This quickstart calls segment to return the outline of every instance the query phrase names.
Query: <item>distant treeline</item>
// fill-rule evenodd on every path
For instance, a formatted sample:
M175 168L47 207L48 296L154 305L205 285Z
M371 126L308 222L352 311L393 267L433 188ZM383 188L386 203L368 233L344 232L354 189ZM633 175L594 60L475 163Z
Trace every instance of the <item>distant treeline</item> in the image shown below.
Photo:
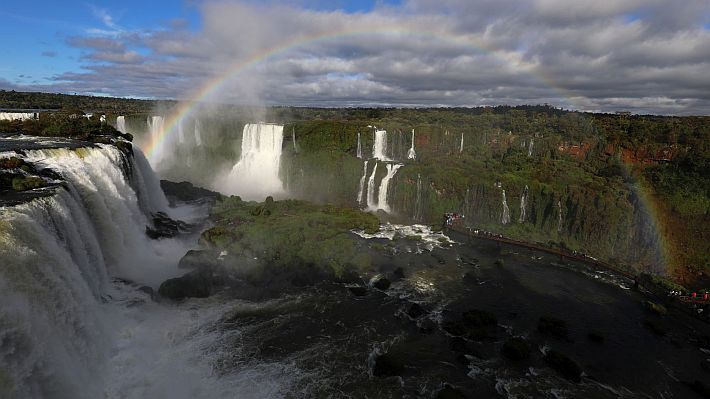
M108 113L125 114L142 113L147 112L158 105L163 104L167 106L174 105L175 101L162 101L135 99L108 97L102 97L53 93L33 92L23 92L0 90L0 109L56 109L79 108L87 112L96 111Z

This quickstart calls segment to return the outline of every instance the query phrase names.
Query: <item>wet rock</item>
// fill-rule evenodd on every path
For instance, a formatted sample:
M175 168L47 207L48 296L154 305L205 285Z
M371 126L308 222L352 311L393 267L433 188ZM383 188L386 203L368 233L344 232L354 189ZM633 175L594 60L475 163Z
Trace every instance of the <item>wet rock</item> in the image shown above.
M365 296L367 293L367 288L363 286L349 286L348 289L354 296Z
M44 187L48 184L42 178L34 176L17 176L12 179L12 189L15 191L26 191L32 189Z
M549 350L544 357L544 361L554 370L566 379L577 383L581 382L581 377L582 369L576 362L565 355L554 350Z
M152 287L148 286L142 286L138 288L138 291L142 292L150 296L151 300L155 298L155 293Z
M568 338L568 329L566 321L552 317L548 316L542 316L539 320L537 330L542 334L547 336L551 336L557 338L564 339Z
M377 277L372 281L372 285L373 287L383 291L388 289L389 288L391 284L390 280L384 277Z
M459 390L447 384L445 384L444 388L439 391L436 396L436 399L465 399L466 395Z
M217 192L212 191L196 186L191 183L184 181L179 183L166 180L161 180L160 185L167 197L173 201L192 202L203 201L208 200L213 201L221 198L221 194Z
M401 267L397 267L392 273L393 280L398 280L403 279L405 278L405 274L403 268Z
M425 318L420 320L417 324L421 333L425 334L429 334L434 333L437 329L437 324L433 321L427 318Z
M45 169L41 169L38 173L38 175L44 177L54 180L62 180L62 179L61 175L53 170L48 168L43 168Z
M495 315L489 312L477 309L473 309L463 313L460 319L449 320L443 323L443 329L453 336L464 336L474 340L480 340L490 338L493 332L493 328L497 325L497 319Z
M416 303L412 303L409 307L407 311L407 315L413 319L419 318L420 317L426 314L426 312L422 306Z
M522 360L530 358L531 349L530 345L527 340L519 337L513 337L506 341L503 346L501 350L502 354L506 357L511 360Z
M385 354L378 356L375 362L373 369L373 375L377 377L385 377L396 376L400 375L404 370L404 365L402 361L396 357L386 352Z
M146 234L150 239L170 238L174 237L182 232L187 232L191 230L192 226L182 221L171 219L168 215L163 212L158 212L153 215L153 226L146 226Z
M463 319L465 323L469 326L478 327L488 326L492 326L497 324L497 318L493 313L478 309L473 309L463 313Z
M180 300L191 297L200 298L208 297L224 287L227 281L223 272L216 268L203 268L187 273L180 277L167 280L160 285L158 292L162 297L174 300Z
M595 330L591 330L587 335L587 338L591 341L599 344L604 343L605 339L601 332Z
M642 319L642 325L656 335L663 337L667 334L666 328L659 322L655 320L648 319L644 319L643 321Z
M497 266L502 267L504 264L504 260L500 258L499 258L493 263Z

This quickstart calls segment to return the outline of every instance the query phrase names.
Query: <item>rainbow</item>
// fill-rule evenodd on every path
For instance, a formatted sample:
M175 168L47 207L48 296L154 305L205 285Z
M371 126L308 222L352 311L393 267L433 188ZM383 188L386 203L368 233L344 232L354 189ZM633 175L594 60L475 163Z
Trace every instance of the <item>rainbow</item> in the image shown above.
M316 43L346 38L364 36L406 36L423 39L433 39L471 48L477 52L492 55L506 64L522 70L529 70L530 75L537 78L554 91L561 94L561 98L570 100L574 97L567 90L557 86L548 78L543 73L535 71L534 67L517 56L492 49L475 38L467 38L446 33L429 31L404 29L400 28L390 29L375 28L366 30L329 32L303 36L283 43L277 46L255 53L243 60L237 62L227 68L226 72L210 80L189 95L187 100L180 102L166 118L163 129L145 145L145 152L150 160L168 138L175 133L180 122L190 117L201 102L217 93L228 83L237 77L244 71L257 66L274 57L294 49L307 46Z

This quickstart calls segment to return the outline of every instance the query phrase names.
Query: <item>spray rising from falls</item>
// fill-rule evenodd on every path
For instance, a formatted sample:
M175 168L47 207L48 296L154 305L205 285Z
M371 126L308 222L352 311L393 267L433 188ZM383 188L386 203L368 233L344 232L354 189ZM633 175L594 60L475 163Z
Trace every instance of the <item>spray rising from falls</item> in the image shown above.
M119 131L123 133L126 133L127 131L126 129L125 116L118 116L116 122L116 129Z
M163 131L164 127L164 118L161 116L152 116L147 119L148 128L150 133L151 141L158 142ZM156 146L156 147L151 155L151 161L154 166L159 165L163 161L164 157L164 150L163 146Z
M413 128L412 130L411 142L411 146L408 152L407 157L408 159L412 159L412 160L416 158L415 145L415 132Z
M505 190L502 190L502 206L503 206L501 218L501 223L503 224L507 224L511 222L510 211L507 202Z
M526 185L523 192L521 196L520 208L520 212L519 223L524 223L526 219L526 210L527 198L529 189L527 185Z
M389 161L390 159L386 156L387 146L387 132L384 130L376 130L374 134L373 151L373 158L384 161Z
M244 126L241 148L241 155L239 160L233 167L226 178L221 180L215 189L231 194L239 195L248 200L263 200L266 196L283 194L283 185L279 176L283 139L283 125L265 124L248 124Z
M194 132L194 136L197 147L202 145L201 124L199 120L195 120Z
M363 173L359 182L359 189L357 198L357 202L359 205L362 204L365 184L365 180L367 176L367 169L368 161L366 160L365 159L363 169Z
M388 213L392 211L387 201L388 199L388 195L389 183L395 175L399 168L403 166L402 164L387 164L386 166L387 174L383 178L380 184L378 195L378 200L377 209L383 210Z

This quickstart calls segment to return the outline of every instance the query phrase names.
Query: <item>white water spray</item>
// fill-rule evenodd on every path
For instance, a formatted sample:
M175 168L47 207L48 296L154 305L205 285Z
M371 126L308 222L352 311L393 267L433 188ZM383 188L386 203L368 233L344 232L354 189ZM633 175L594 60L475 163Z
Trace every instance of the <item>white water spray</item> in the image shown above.
M502 190L502 204L503 208L501 218L501 223L503 224L507 224L511 222L510 211L507 202L505 190Z
M528 147L528 157L531 157L532 155L534 143L534 139L532 138L531 137Z
M526 185L523 192L521 196L520 207L520 212L519 223L524 223L526 219L526 212L527 198L529 189L527 185Z
M119 131L123 133L126 133L127 131L126 129L125 116L118 116L116 122L116 129Z
M373 170L368 180L367 195L367 209L376 209L377 205L375 201L375 177L378 163L376 162L373 168Z
M202 146L201 124L199 120L195 120L194 133L195 141L197 146Z
M15 120L21 120L38 119L39 113L23 112L0 112L0 120L6 120L10 121Z
M364 161L363 172L359 184L359 189L358 193L357 200L358 205L362 204L363 197L365 184L365 178L366 180L368 161L366 160Z
M373 158L384 161L389 161L390 159L386 156L387 146L387 132L384 130L376 130L374 134L373 151Z
M409 159L416 159L415 144L415 133L414 129L412 129L411 146L408 152L407 157Z
M241 155L239 160L233 167L228 176L216 185L215 189L230 194L239 195L248 200L257 200L262 201L266 196L273 195L277 196L283 194L283 185L279 176L283 137L283 125L265 124L259 124L248 124L244 126L241 147Z
M363 159L362 158L362 153L361 140L361 136L360 132L358 132L357 137L357 150L356 154L357 158Z
M459 152L462 153L464 148L464 135L462 131L461 136L460 147Z
M179 143L182 144L185 142L185 137L183 124L183 120L181 118L178 122L177 126L178 136Z
M153 116L148 118L147 123L152 143L158 143L164 127L164 118L161 116ZM151 162L153 166L157 169L160 164L164 158L164 146L160 145L156 145L151 155Z
M383 178L380 184L378 195L378 201L377 208L389 213L391 209L388 203L388 192L389 184L391 180L395 175L399 168L403 166L402 164L387 164L386 166L387 174Z

